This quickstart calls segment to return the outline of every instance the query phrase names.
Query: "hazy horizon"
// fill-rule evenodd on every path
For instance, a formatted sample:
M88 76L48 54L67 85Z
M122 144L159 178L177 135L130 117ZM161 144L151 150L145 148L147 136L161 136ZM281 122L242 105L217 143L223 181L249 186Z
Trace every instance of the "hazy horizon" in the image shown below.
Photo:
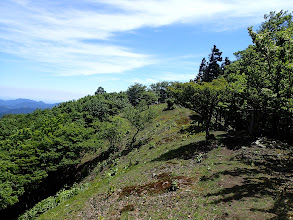
M6 101L17 100L22 99L26 100L30 100L38 102L44 102L46 104L56 104L61 102L48 101L38 100L37 100L25 98L19 97L21 98L9 98L1 97L0 95L0 100ZM69 101L71 100L66 100Z

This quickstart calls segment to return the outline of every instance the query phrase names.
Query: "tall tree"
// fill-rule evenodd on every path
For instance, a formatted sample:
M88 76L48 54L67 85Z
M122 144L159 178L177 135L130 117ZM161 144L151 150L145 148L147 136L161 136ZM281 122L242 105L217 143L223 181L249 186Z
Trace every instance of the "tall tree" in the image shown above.
M103 87L99 86L101 87L98 87L97 91L96 89L95 95L103 94L106 93L106 92Z
M208 139L210 135L209 134L212 117L215 115L215 111L217 106L221 100L225 97L225 93L227 85L227 81L224 79L216 79L211 82L195 83L197 84L191 83L186 83L182 84L178 83L176 87L171 88L175 98L177 102L183 106L188 108L194 111L199 114L204 121L205 125L206 137Z
M268 82L264 73L265 66L261 57L259 53L256 52L255 46L251 45L247 48L248 49L235 53L237 60L228 66L225 76L229 82L230 92L233 96L229 96L231 108L228 110L230 111L229 115L235 118L230 120L236 122L235 117L238 111L241 111L241 114L246 116L247 127L250 133L253 134L260 131L262 126L261 123L262 113L266 112L267 106L265 100L261 99L262 89L267 87ZM237 106L236 107L237 103L242 103L242 106ZM243 100L239 102L239 98Z
M247 49L235 53L237 60L230 64L225 70L225 76L228 80L232 95L230 101L231 116L235 118L230 120L236 122L235 117L240 113L242 117L246 122L248 129L251 134L261 133L266 135L270 134L275 137L282 138L288 138L293 135L293 67L293 28L292 15L287 12L281 11L277 13L273 12L265 16L265 20L258 30L254 31L251 26L248 30L253 42Z
M134 106L137 106L140 102L143 97L143 94L146 90L146 86L143 85L138 83L135 83L135 84L129 87L126 92L127 95L130 103Z
M136 131L133 137L132 138L131 146L135 143L137 134L144 129L147 123L151 122L154 118L156 114L152 108L147 108L145 105L141 104L135 107L133 106L131 106L125 109L124 113L124 117L129 120L132 125L136 128Z
M225 57L225 59L223 63L221 65L221 71L224 76L225 72L226 67L230 65L231 63L231 62L228 57Z
M158 82L150 85L150 90L156 93L158 96L159 97L158 100L160 103L165 103L166 99L170 98L169 97L168 88L171 84L170 82L164 81L162 82Z
M252 27L248 28L249 33L255 46L256 50L261 56L265 66L264 73L268 83L267 90L271 97L270 107L272 108L272 134L277 135L284 112L289 110L290 106L288 106L288 100L292 98L293 74L293 67L292 63L293 57L293 27L292 14L290 14L286 11L281 11L277 13L273 12L264 16L265 20L257 31L253 31Z
M198 76L196 80L196 81L209 82L210 82L215 79L218 78L219 75L222 74L221 66L220 66L219 62L222 62L222 52L214 45L209 56L209 62L206 62L206 60L204 57L203 59L200 66Z
M121 141L121 140L128 131L128 126L124 119L117 116L116 116L111 119L111 120L107 122L103 122L100 127L100 131L99 132L101 136L109 141L109 148L110 152L114 152L118 150L119 149L119 145Z
M221 69L219 63L217 62L222 62L222 52L214 45L213 49L212 47L212 52L209 56L208 74L207 77L206 81L209 82L210 82L214 79L218 78L218 77L221 73Z
M205 58L203 58L200 65L198 74L196 79L194 80L197 82L202 81L202 78L203 80L205 74L207 70L207 62Z

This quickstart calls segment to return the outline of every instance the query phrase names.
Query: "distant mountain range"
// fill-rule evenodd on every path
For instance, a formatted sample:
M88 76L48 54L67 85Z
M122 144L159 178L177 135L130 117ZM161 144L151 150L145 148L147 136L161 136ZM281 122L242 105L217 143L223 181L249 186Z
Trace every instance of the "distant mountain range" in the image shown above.
M0 98L0 117L1 117L6 114L23 114L32 113L34 110L39 109L44 109L51 108L57 105L59 103L53 104L47 104L41 101L36 101L28 99L24 99L8 100L1 100Z

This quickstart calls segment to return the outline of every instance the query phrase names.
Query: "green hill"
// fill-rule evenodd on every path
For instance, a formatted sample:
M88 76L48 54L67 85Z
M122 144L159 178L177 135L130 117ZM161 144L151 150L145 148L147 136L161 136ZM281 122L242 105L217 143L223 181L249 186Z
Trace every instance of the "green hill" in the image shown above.
M81 181L84 186L76 195L62 202L55 208L41 215L38 219L162 219L247 219L289 218L292 214L293 191L292 180L292 147L281 142L263 138L258 140L243 133L229 133L222 131L212 132L215 136L214 140L206 142L204 132L198 132L197 122L192 119L192 112L184 108L178 108L164 112L165 105L153 106L157 116L137 135L135 143L130 147L135 130L131 129L129 133L121 140L118 150L107 158L103 158L98 151L93 155L85 155L79 166L87 165L92 160L94 164L91 169ZM71 190L63 191L64 195ZM54 202L60 197L56 196Z

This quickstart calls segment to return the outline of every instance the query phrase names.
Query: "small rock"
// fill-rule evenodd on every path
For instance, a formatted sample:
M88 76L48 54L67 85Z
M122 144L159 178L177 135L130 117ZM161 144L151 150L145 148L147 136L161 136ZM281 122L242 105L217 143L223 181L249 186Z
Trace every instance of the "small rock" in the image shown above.
M260 142L261 139L258 140L256 140L255 143L258 147L266 148L267 147Z

